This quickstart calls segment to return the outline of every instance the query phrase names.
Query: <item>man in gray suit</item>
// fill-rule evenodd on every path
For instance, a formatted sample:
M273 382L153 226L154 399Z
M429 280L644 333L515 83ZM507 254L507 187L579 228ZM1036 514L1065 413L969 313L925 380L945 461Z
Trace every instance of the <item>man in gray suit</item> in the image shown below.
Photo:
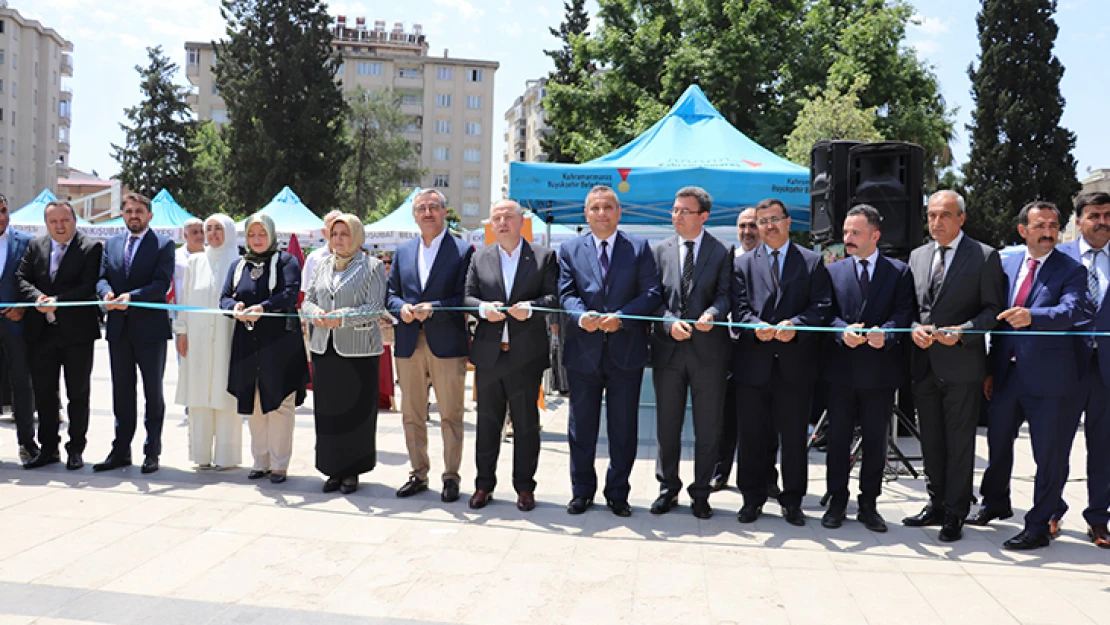
M905 518L902 524L913 527L941 525L940 540L948 543L962 538L962 524L969 511L972 495L975 437L986 372L984 335L978 332L991 330L997 324L997 315L1005 308L1007 287L997 251L963 234L962 229L966 215L963 197L948 190L936 192L928 201L928 227L934 240L912 251L910 258L918 307L918 321L913 324L912 340L916 347L913 356L914 397L918 412L929 502L919 514Z
M658 455L656 475L662 489L650 510L654 515L666 513L676 506L682 484L679 474L682 430L688 389L693 391L693 422L695 434L695 476L689 488L694 516L705 519L713 515L708 500L717 457L726 384L726 374L731 344L726 326L713 324L725 320L730 309L731 255L728 248L703 229L712 205L710 194L698 187L685 187L677 192L672 212L672 220L676 234L656 246L653 251L661 275L663 303L656 315L667 320L654 323L651 339L651 358L657 405L657 431Z

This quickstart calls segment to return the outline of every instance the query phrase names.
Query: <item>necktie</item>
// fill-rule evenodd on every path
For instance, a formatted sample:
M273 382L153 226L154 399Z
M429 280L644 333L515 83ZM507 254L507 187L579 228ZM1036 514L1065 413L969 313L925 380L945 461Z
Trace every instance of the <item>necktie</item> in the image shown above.
M1014 301L1014 307L1024 307L1028 296L1031 290L1037 266L1039 261L1031 258L1027 260L1028 267L1028 271L1019 288Z
M687 240L684 244L686 248L681 277L681 318L686 320L688 309L688 298L691 286L695 261L694 260L694 247L695 243Z
M125 271L125 275L129 275L135 248L138 241L138 236L130 236L125 250L124 267Z
M607 277L610 265L608 254L608 241L601 241L601 254L599 260L602 272L603 282L607 282Z
M771 273L773 281L774 290L776 299L777 299L780 289L779 262L778 262L780 251L774 249L771 253L772 258L771 269Z
M67 245L58 245L53 251L50 266L50 277L53 282L55 278L62 259L67 249Z
M939 255L939 261L936 266L931 277L930 284L930 298L934 300L939 292L944 280L945 264L945 256L950 247L946 246L938 246L937 251Z
M866 301L870 282L870 278L868 270L869 261L866 259L858 260L861 270L859 277L859 281L862 294L864 301Z
M1087 278L1088 294L1089 301L1097 307L1101 304L1101 292L1097 268L1097 261L1102 250L1092 248L1086 253L1090 260L1088 267L1088 274Z

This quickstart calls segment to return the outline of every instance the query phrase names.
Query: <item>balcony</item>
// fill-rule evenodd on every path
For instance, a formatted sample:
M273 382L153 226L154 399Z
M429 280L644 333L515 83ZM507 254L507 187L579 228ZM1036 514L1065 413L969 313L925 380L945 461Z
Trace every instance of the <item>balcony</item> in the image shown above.
M72 77L73 75L73 62L72 55L68 54L64 54L61 56L60 69L61 76Z
M64 128L67 128L71 126L71 114L68 110L64 110L59 112L59 125Z
M190 82L193 82L192 78L199 77L200 73L200 68L199 64L186 64L186 75L190 80Z
M420 116L423 114L423 108L422 104L401 104L401 110L405 115Z
M68 137L60 137L58 141L58 149L59 153L66 154L70 153L70 143Z
M69 101L71 102L73 98L73 94L72 87L68 85L63 85L60 89L60 101L64 102Z

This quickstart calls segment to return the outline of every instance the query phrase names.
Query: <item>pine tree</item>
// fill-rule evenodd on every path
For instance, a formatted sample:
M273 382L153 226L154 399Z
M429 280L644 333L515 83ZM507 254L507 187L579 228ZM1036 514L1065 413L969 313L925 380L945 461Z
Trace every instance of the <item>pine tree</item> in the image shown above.
M320 215L335 207L341 171L348 150L342 139L347 108L339 82L334 78L340 62L332 46L331 20L321 0L222 0L221 14L227 23L226 40L214 43L217 59L215 66L216 85L227 106L229 129L227 134L230 210L254 212L284 186L290 186L311 209Z
M163 54L162 47L146 48L150 63L147 67L135 66L141 78L140 88L144 97L139 105L124 110L130 124L119 124L126 137L123 145L112 144L114 158L121 167L117 177L124 185L151 198L163 188L176 196L188 195L190 184L191 157L188 148L193 132L187 100L188 89L172 82L179 67Z
M425 172L421 167L413 146L404 135L412 120L401 109L401 95L391 90L371 92L359 87L348 96L350 111L349 119L350 151L343 169L342 181L344 202L350 212L363 219L373 212L383 198L393 195L405 180L418 180Z
M1072 198L1081 188L1076 176L1077 163L1071 152L1075 144L1075 135L1060 125L1065 102L1058 88L1065 69L1052 52L1059 29L1053 18L1058 3L1054 0L984 0L977 18L980 44L979 67L968 67L976 106L970 126L970 156L964 168L968 210L966 229L971 236L998 247L1017 240L1016 216L1022 205L1037 199L1054 202L1060 210L1062 226L1072 213Z
M553 88L557 93L561 87L578 87L582 86L584 66L577 59L582 57L575 54L575 46L583 43L589 26L589 16L584 6L586 0L565 0L564 5L565 10L564 19L558 29L549 27L549 32L563 43L563 48L556 50L546 50L544 54L552 58L555 68L549 75L546 88L550 94ZM541 138L541 144L549 162L576 162L575 155L568 150L567 140L568 120L563 116L557 116L548 134ZM559 95L553 99L545 98L543 106L559 106Z

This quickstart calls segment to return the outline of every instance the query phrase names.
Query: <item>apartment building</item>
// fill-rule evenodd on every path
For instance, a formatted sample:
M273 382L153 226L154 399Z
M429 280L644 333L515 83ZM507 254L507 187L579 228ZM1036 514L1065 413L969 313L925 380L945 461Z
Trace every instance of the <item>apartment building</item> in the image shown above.
M388 32L384 21L377 21L371 29L361 16L351 25L345 16L338 16L333 26L334 48L342 61L336 76L347 92L359 86L370 91L392 89L401 95L403 110L411 119L406 133L427 172L422 180L405 181L407 186L434 187L443 191L467 229L477 228L488 215L491 196L494 78L499 62L452 58L445 49L442 56L429 56L429 45L420 25L415 23L407 33L402 23L396 23ZM226 106L216 89L212 67L215 59L213 47L210 43L187 42L186 75L197 89L189 101L200 120L227 121Z
M73 44L52 29L23 16L4 2L0 2L0 192L6 196L11 210L31 202L44 188L56 192L58 179L68 176L72 98L72 92L63 80L73 75Z
M546 92L546 78L527 80L524 94L516 98L512 107L506 112L504 117L507 123L507 129L504 136L506 147L503 154L504 168L502 195L507 197L509 181L509 163L518 161L527 162L546 162L547 156L543 150L541 143L543 137L551 128L547 125L542 102Z

